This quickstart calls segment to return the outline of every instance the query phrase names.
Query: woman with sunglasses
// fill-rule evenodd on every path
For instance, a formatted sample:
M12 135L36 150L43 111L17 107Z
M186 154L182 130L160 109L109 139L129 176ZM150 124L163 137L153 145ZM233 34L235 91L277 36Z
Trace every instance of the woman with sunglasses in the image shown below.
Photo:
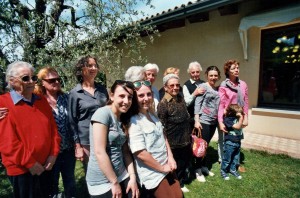
M163 78L163 82L165 91L165 95L164 96L158 105L157 112L158 116L164 127L164 135L165 133L169 143L175 160L177 165L176 173L178 179L180 183L181 190L184 192L190 192L184 185L184 178L186 178L186 169L188 168L191 156L192 150L191 152L190 132L189 115L183 96L179 92L180 89L179 78L176 74L168 74Z
M38 73L39 84L38 82L35 92L44 95L52 109L52 112L56 122L59 134L61 138L60 151L55 164L53 167L53 176L52 197L56 197L59 196L59 187L58 189L60 173L62 175L62 179L64 188L64 196L68 198L75 197L75 179L74 172L76 159L75 161L75 157L74 146L73 134L70 128L68 118L68 95L62 92L61 87L61 79L55 69L51 67L43 67Z
M0 96L0 107L4 107L9 109L9 113L0 121L0 152L2 156L3 163L6 168L7 174L13 189L14 197L49 197L52 185L51 183L52 169L59 151L59 147L61 139L57 131L56 125L51 108L44 96L33 94L38 77L34 73L34 67L26 62L18 61L8 65L6 73L6 79L10 92Z
M106 88L99 83L95 83L95 79L99 71L99 66L95 57L88 55L80 59L75 66L75 75L77 79L78 83L75 88L70 91L69 98L69 105L68 109L69 115L69 120L71 129L74 133L75 147L75 157L79 160L83 162L84 168L86 172L86 168L90 151L89 130L89 126L91 118L95 111L106 104L108 98L108 94Z
M201 133L202 138L209 144L214 134L218 124L217 118L218 114L218 110L220 99L218 92L218 88L217 83L221 76L218 67L214 66L210 66L205 70L205 75L207 79L207 82L200 84L199 87L207 91L202 95L197 96L195 100L195 106L194 110L195 114L194 118L195 122L194 127L199 129ZM205 175L214 176L214 173L210 172L207 166L207 155L202 158L195 158L195 171L196 177L199 182L206 182Z
M133 115L130 120L129 135L129 145L134 157L136 163L136 167L140 184L143 190L141 197L147 196L159 198L166 197L171 198L182 197L182 194L179 183L173 171L176 170L176 163L174 159L166 137L164 135L162 125L157 116L155 115L153 105L153 97L151 87L151 83L148 81L136 81L134 83L138 105L133 112Z
M132 111L137 104L133 83L130 82L117 80L111 87L110 98L106 106L99 108L94 114L91 119L90 128L90 145L91 149L86 178L88 189L91 196L96 198L127 197L139 197L139 192L136 180L136 176L132 158L128 147L127 138L128 131L124 129L128 124Z

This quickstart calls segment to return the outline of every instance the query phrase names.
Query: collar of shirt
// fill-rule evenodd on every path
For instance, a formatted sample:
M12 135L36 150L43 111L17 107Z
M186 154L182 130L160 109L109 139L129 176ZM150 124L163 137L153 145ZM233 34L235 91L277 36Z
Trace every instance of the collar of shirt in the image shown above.
M82 85L83 84L79 83L75 86L75 90L78 92L84 92L84 88L83 90ZM95 90L99 89L99 85L96 81L95 84Z
M197 86L204 82L204 80L203 82L200 78L199 81L196 81L192 79L190 79L191 84L195 84Z
M81 84L79 83L78 83L75 88L75 89L77 92L84 91Z
M172 101L170 100L177 98L175 97L174 97L167 92L166 91L164 97L167 101L168 102Z
M32 105L37 99L40 99L40 97L34 94L32 94L32 98L31 101L28 100L14 90L11 90L10 93L12 99L14 104L15 105L21 101L22 100L28 104Z

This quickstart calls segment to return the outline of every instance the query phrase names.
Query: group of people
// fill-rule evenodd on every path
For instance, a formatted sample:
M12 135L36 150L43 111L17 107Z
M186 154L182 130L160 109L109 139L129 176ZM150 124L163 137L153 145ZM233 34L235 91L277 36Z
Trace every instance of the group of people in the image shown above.
M179 69L171 67L164 72L163 87L159 90L153 86L160 68L155 64L150 63L144 66L132 66L125 72L125 80L116 80L108 93L105 87L94 81L100 69L96 57L86 56L81 58L75 66L75 73L78 83L68 94L62 92L60 74L52 67L42 68L35 77L33 67L25 62L16 62L9 65L5 77L11 91L0 97L0 152L16 197L57 197L59 193L58 186L59 177L61 173L66 197L75 197L76 188L74 175L75 159L82 161L86 176L87 189L91 197L183 197L183 192L189 191L184 185L187 172L192 163L198 181L205 181L204 175L214 175L207 167L207 158L192 158L191 132L194 127L200 130L203 138L209 143L216 129L219 128L219 144L221 168L221 175L225 180L229 179L228 172L238 179L242 179L237 170L239 164L240 142L243 137L242 128L248 125L248 92L246 83L239 79L239 63L232 59L224 64L225 79L219 87L216 83L221 77L218 67L210 65L205 72L206 82L200 80L201 66L198 62L191 62L187 70L191 78L181 87L179 81Z

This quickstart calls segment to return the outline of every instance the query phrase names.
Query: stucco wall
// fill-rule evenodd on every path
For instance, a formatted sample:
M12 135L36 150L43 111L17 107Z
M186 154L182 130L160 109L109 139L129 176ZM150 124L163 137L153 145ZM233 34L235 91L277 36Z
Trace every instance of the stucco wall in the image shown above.
M187 20L186 26L181 28L171 29L161 33L161 37L156 37L153 44L149 43L143 55L147 56L149 61L158 64L160 71L155 86L159 88L162 87L162 83L163 71L170 66L180 68L180 80L182 84L189 79L186 69L191 61L198 61L202 66L204 70L200 76L205 81L204 72L208 66L213 65L218 66L222 74L222 78L220 82L224 79L223 65L226 60L231 59L237 59L240 63L240 78L247 82L249 90L249 125L245 130L246 132L270 135L300 140L300 116L298 112L288 111L281 112L265 109L262 111L259 109L251 110L257 107L259 80L260 48L260 28L253 27L248 30L248 60L244 60L243 55L242 47L238 31L240 20L245 16L254 12L259 9L259 4L254 1L250 1L240 5L238 14L225 16L221 16L217 10L209 12L209 21L190 24ZM131 66L125 62L124 67ZM279 24L272 24L268 27L271 27Z

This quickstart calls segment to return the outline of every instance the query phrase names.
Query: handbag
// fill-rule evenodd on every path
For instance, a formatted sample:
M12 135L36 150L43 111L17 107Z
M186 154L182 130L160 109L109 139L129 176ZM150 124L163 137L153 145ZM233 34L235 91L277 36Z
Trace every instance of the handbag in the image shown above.
M194 156L199 158L202 157L202 158L205 157L207 149L207 142L203 139L202 138L201 134L201 130L197 128L194 128L192 132L192 148L193 154Z

